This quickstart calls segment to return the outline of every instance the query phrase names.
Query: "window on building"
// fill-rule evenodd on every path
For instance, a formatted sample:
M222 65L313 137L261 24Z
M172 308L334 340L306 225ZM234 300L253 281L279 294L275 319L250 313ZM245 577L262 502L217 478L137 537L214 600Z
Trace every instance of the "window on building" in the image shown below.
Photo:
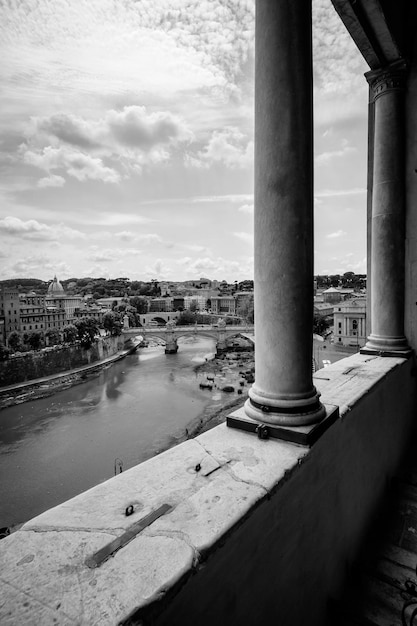
M341 330L342 324L340 321L338 324L339 330L340 328Z

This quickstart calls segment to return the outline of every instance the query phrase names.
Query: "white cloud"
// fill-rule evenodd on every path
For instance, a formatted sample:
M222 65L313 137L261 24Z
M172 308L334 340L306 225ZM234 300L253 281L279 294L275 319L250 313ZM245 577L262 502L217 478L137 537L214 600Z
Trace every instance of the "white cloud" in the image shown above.
M254 239L253 234L245 232L234 232L233 235L244 242L253 245L254 241Z
M18 237L24 239L52 241L50 240L85 238L85 234L81 232L70 228L61 223L57 225L49 226L36 220L30 220L24 221L19 218L8 216L0 220L0 230L9 235L14 237Z
M328 163L335 158L342 158L353 153L357 152L356 148L349 145L348 141L345 138L342 142L342 146L339 150L335 150L326 152L320 154L315 157L315 161L316 165L324 165Z
M87 258L97 263L117 261L125 257L132 256L137 256L141 254L141 250L134 248L125 248L121 249L117 248L110 248L102 249L97 246L91 246L90 250L91 250Z
M331 233L325 236L329 239L333 239L342 237L346 235L346 232L342 230L338 230L338 231Z
M183 120L168 111L148 112L144 106L126 106L120 110L109 109L104 116L97 119L87 119L68 113L55 114L48 117L33 117L26 130L26 141L20 147L19 152L25 163L50 172L58 169L81 182L88 180L97 180L107 183L119 183L122 179L121 168L125 178L137 174L141 174L144 166L160 164L169 160L173 151L193 140L193 135ZM38 187L62 186L65 181L62 176L51 175L38 181Z
M254 149L253 141L249 140L238 128L228 128L227 129L217 130L213 132L205 148L197 153L197 155L190 164L197 167L208 167L215 164L222 164L231 169L251 167L253 163Z
M241 206L240 206L238 210L239 211L248 214L252 215L254 212L254 205L252 204L245 204Z
M7 275L12 275L18 277L25 277L32 276L38 272L47 270L50 274L55 273L59 274L62 277L68 276L71 270L71 268L64 262L55 260L51 260L51 258L43 254L31 255L17 260L7 269L8 271Z
M121 232L114 233L114 237L124 241L132 241L136 236L134 232L130 231L119 231Z
M244 260L232 260L221 257L211 258L207 257L199 258L194 260L189 257L180 260L177 262L186 268L186 272L189 277L193 277L198 276L204 273L210 274L213 278L221 279L227 276L231 281L231 276L238 280L253 277L253 257L245 256Z
M316 192L315 196L319 198L324 197L336 197L343 196L358 195L367 194L367 190L364 188L354 188L350 189L333 189L335 190L326 189Z
M191 263L192 259L191 257L183 257L183 258L176 260L177 264L182 265L187 265Z
M117 213L113 214L102 215L99 219L99 224L107 226L121 226L127 224L144 224L153 221L149 218L135 214L123 213ZM96 224L96 220L90 222Z
M135 241L147 244L162 243L162 239L159 235L155 233L141 234L137 234L131 231L121 231L114 234L114 238L115 237L123 241L131 241L129 242Z
M21 150L24 162L37 168L45 170L49 172L53 170L65 170L66 173L80 181L84 181L88 179L95 180L100 180L106 183L118 183L121 179L120 174L115 170L104 165L101 158L93 157L77 150L63 146L56 148L51 146L47 146L37 151L27 149L27 145L22 145Z
M212 259L205 257L207 258L200 258L196 260L191 264L190 269L196 270L199 271L207 271L215 269L217 265Z
M40 188L53 187L61 187L65 184L65 180L62 176L54 175L50 175L49 177L45 177L38 180L37 186Z
M315 103L315 122L329 124L329 120L348 119L353 115L366 115L367 99L367 86L362 74L369 69L332 5L326 0L313 0L313 56Z
M166 265L164 261L160 259L156 259L153 265L147 265L144 269L143 274L146 278L148 280L155 278L160 280L167 279L172 276L172 272L170 266Z
M77 95L88 99L110 93L121 95L132 92L136 102L146 94L171 98L192 91L213 93L213 97L225 99L232 93L237 99L240 93L240 83L245 81L244 67L253 49L254 8L251 2L244 1L225 3L220 0L205 2L185 2L181 0L152 0L116 2L112 0L78 0L74 2L61 2L54 11L47 0L25 0L25 2L0 3L0 22L3 27L2 83L6 88L6 95L11 98L18 92L23 97L33 93L44 96L54 109L54 99Z
M121 110L110 109L100 118L87 119L68 113L60 113L45 117L32 118L31 123L27 130L28 139L35 143L42 142L53 145L64 145L71 146L88 153L95 153L103 155L119 155L124 153L129 156L131 150L150 154L149 160L156 158L157 162L161 157L155 157L155 149L159 147L174 147L183 142L190 142L194 136L182 119L168 111L148 112L145 106L124 106Z
M191 197L189 200L194 203L209 203L216 202L220 203L227 202L233 203L238 202L248 202L253 201L253 194L229 194L225 195L199 196Z

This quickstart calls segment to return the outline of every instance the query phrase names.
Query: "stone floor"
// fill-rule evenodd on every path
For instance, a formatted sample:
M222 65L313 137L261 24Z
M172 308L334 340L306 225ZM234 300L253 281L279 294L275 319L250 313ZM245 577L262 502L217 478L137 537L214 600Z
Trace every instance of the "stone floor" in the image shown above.
M400 472L393 480L389 496L383 510L372 526L360 561L352 572L350 583L346 589L341 601L330 607L329 626L417 626L417 437L414 437L409 453Z

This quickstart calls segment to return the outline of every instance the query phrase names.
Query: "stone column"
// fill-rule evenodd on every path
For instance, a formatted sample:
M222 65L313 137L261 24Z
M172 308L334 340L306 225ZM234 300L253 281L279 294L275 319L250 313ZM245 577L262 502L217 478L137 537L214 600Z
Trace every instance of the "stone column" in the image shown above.
M374 105L373 188L372 192L371 255L371 333L362 353L377 353L383 355L408 355L410 351L404 333L405 216L404 155L404 91L406 75L406 62L398 61L381 70L370 71L365 75L373 92Z
M313 269L313 146L311 0L258 0L256 5L255 132L255 381L245 405L245 414L259 422L290 426L312 424L322 419L325 412L312 381Z

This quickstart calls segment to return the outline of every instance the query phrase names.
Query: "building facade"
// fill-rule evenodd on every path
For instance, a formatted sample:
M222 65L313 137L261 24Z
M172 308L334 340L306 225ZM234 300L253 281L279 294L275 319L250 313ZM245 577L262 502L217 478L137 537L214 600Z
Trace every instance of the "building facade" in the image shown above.
M192 295L188 295L184 296L184 308L188 310L194 303L196 306L198 311L203 311L206 309L207 299L205 295L201 295L197 293Z
M233 296L220 296L211 298L211 309L212 313L222 315L229 314L236 315L236 298Z
M11 332L20 332L20 308L19 293L17 289L13 288L4 288L0 290L0 317L3 322L2 326L3 330L3 342L6 343Z
M365 345L366 341L366 298L356 298L345 302L341 302L334 307L334 343L339 345L350 346L355 346L359 348Z

